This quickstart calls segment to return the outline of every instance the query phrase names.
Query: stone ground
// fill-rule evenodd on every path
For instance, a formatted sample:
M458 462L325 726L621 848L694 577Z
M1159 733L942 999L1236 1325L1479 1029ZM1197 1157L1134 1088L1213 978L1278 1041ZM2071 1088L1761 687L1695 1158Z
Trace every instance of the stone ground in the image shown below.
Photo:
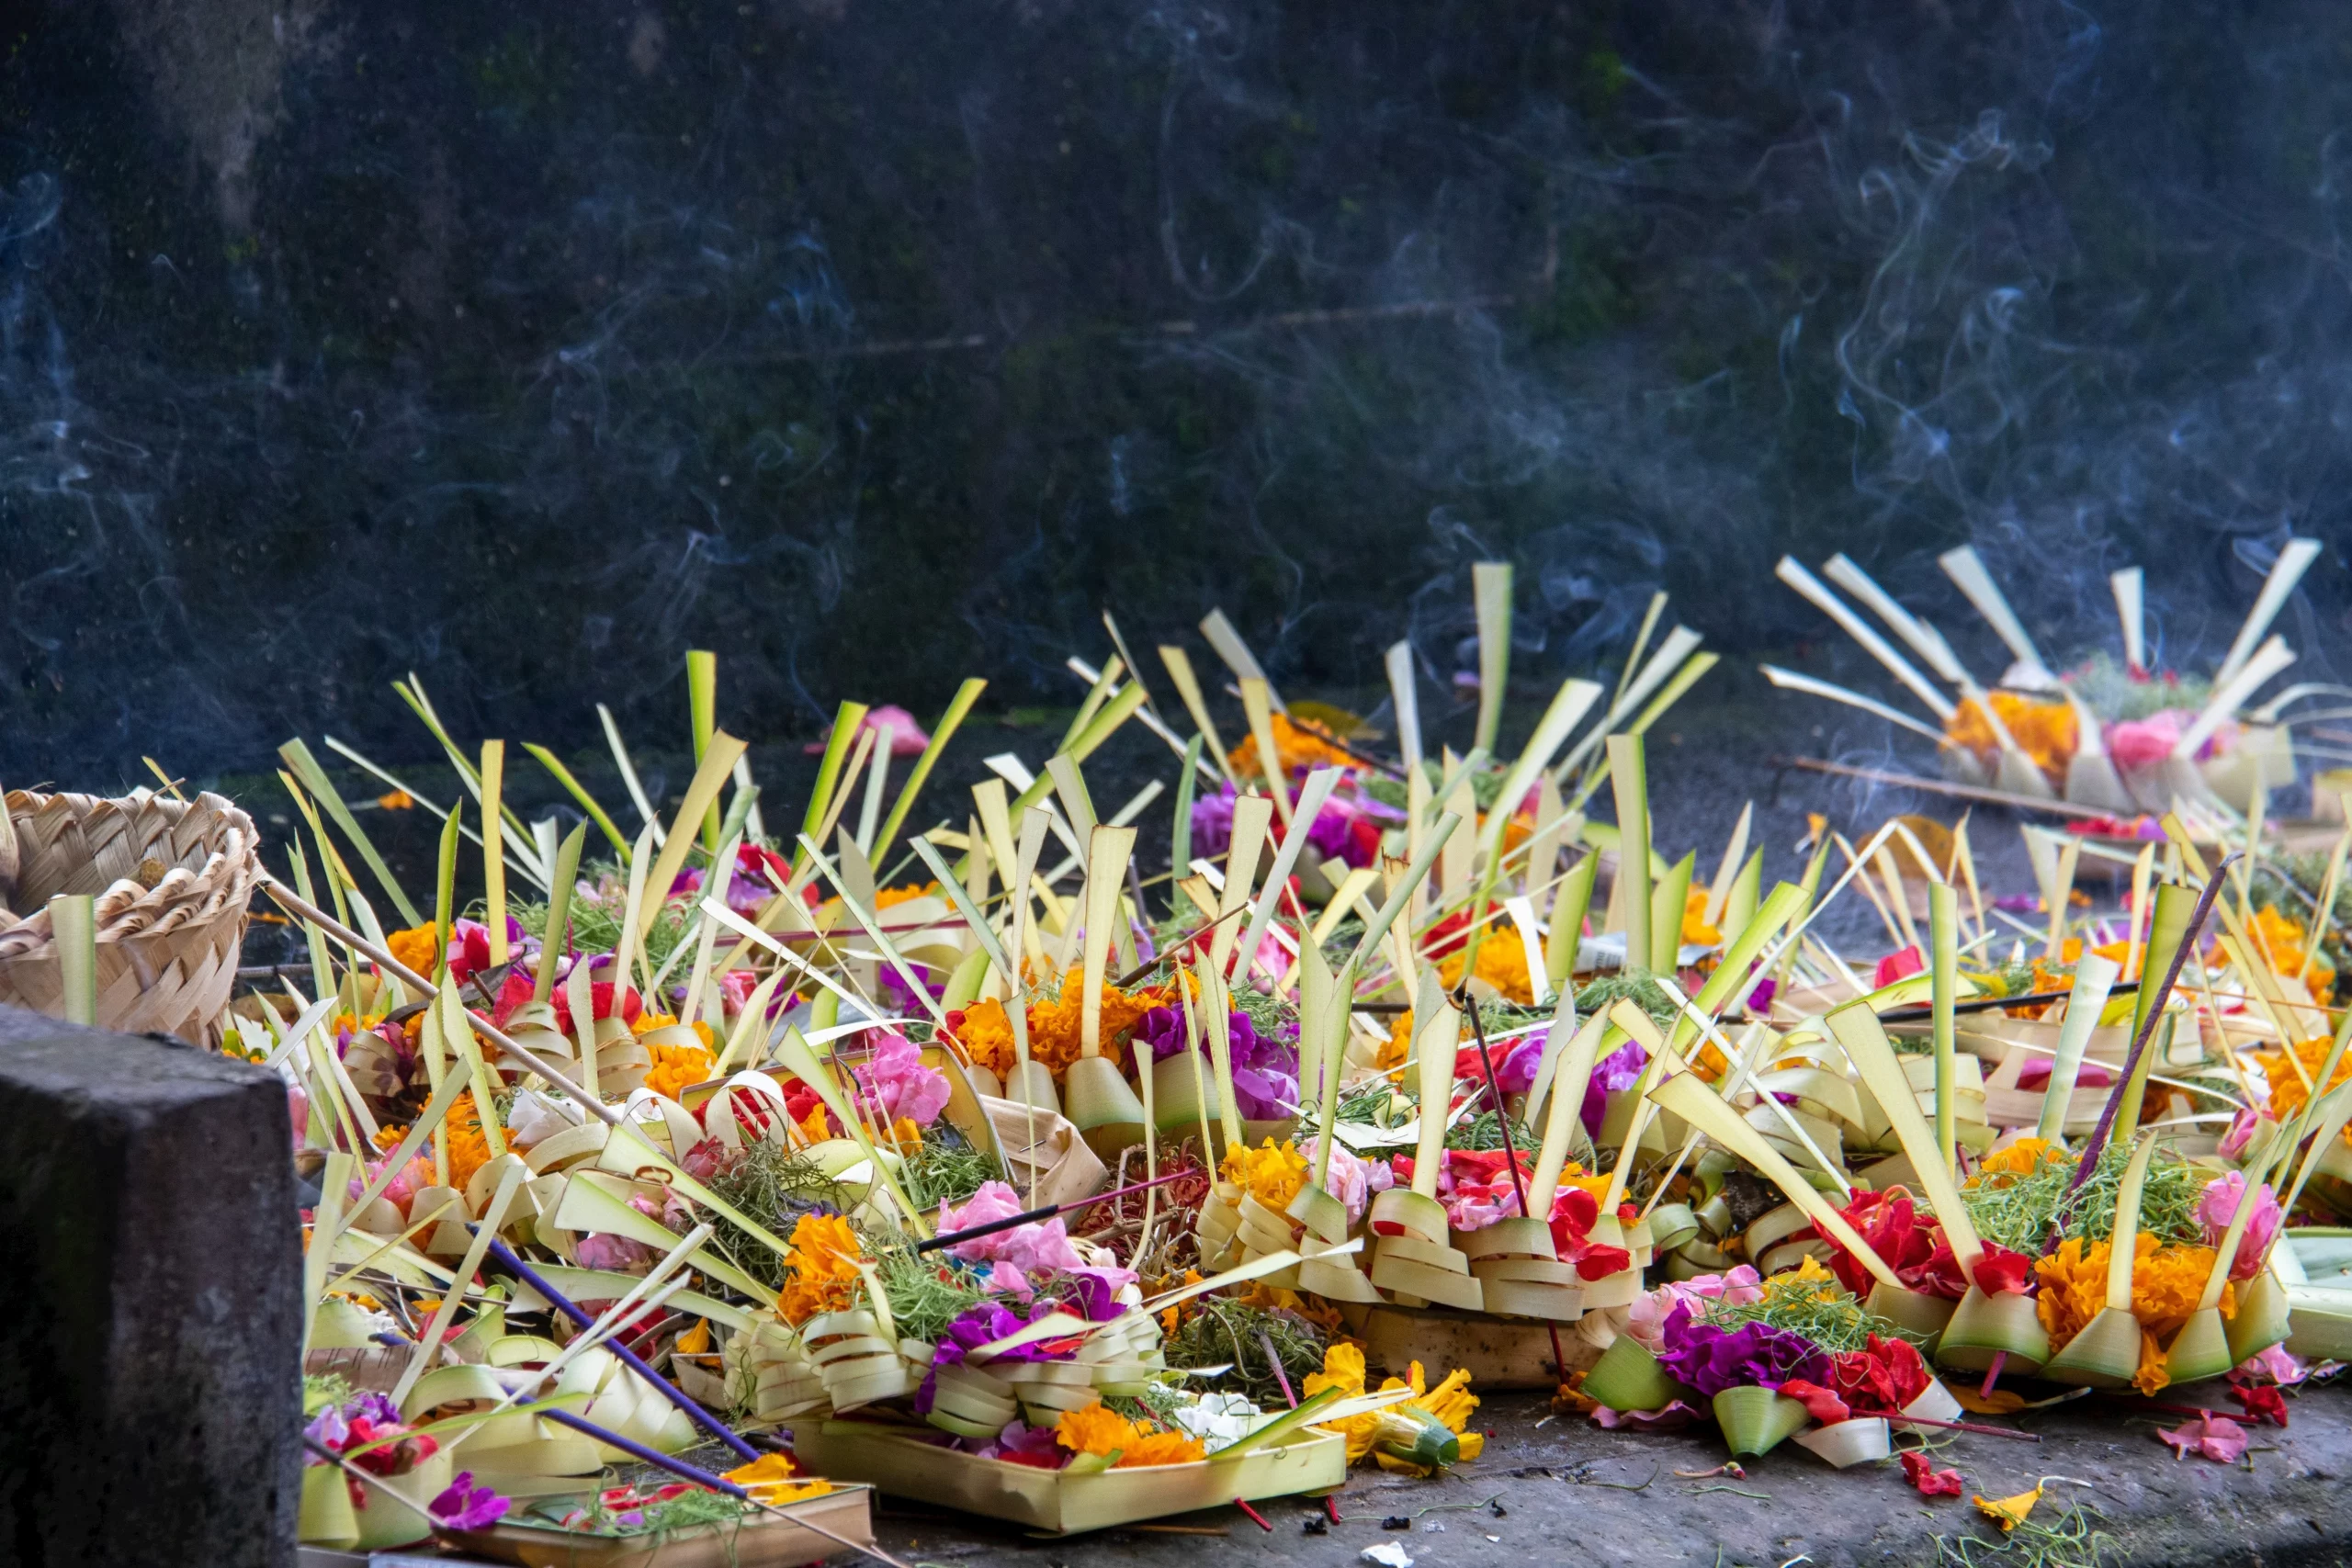
M1993 1553L1999 1531L1963 1497L1920 1498L1893 1464L1834 1472L1792 1442L1747 1465L1747 1478L1683 1479L1675 1472L1712 1470L1724 1457L1711 1427L1673 1435L1614 1433L1549 1414L1537 1394L1494 1395L1479 1413L1489 1438L1482 1458L1430 1483L1358 1470L1338 1499L1342 1523L1308 1535L1304 1523L1324 1511L1305 1498L1260 1504L1271 1534L1231 1507L1072 1540L1030 1540L1018 1530L888 1497L878 1504L877 1536L902 1561L968 1568L1176 1568L1208 1557L1220 1563L1282 1562L1317 1568L1355 1564L1363 1549L1396 1540L1421 1568L1498 1568L1521 1562L1738 1565L1925 1565L1951 1560L1964 1541L1974 1561L2034 1562L2026 1551ZM2041 1445L1960 1433L1937 1454L1939 1466L1960 1469L1972 1494L2007 1497L2052 1476L2034 1519L2052 1524L2067 1506L2097 1508L2110 1540L2101 1564L2222 1568L2352 1562L2352 1393L2323 1389L2291 1401L2290 1428L2262 1428L2241 1467L2176 1459L2154 1433L2183 1417L2143 1415L2125 1401L2087 1401L2018 1419ZM2059 1568L2071 1558L2044 1558L2035 1568Z

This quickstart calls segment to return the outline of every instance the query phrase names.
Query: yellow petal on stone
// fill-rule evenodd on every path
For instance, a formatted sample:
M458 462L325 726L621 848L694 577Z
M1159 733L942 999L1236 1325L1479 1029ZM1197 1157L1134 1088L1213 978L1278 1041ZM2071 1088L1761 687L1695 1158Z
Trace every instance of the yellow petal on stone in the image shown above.
M1983 1513L1999 1522L2005 1535L2024 1522L2042 1495L2042 1488L2038 1485L2032 1490L2002 1499L1989 1500L1980 1495L1974 1496L1973 1501Z

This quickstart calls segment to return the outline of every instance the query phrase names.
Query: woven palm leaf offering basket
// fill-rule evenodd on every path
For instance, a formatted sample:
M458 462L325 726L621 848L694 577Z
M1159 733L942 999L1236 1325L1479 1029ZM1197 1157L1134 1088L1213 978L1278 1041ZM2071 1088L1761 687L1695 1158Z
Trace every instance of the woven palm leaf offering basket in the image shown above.
M2297 683L2257 705L2256 694L2298 659L2282 637L2264 636L2323 548L2317 540L2294 537L2281 549L2225 657L2208 675L2152 668L2143 616L2144 577L2138 566L2111 574L2123 658L2100 649L2063 670L2044 659L1975 548L1962 546L1939 558L1947 577L2000 638L2014 661L1988 685L1965 666L1936 626L1898 602L1842 553L1824 565L1825 582L1791 557L1779 563L1780 579L1842 627L1936 721L1931 724L1876 698L1804 674L1765 665L1773 684L1871 712L1935 741L1944 774L1955 783L2028 800L2062 801L2125 818L2188 805L2244 807L2253 795L2295 783L2294 725L2331 716L2322 709L2290 717L2293 705L2334 692L2324 683ZM1893 642L1835 591L1839 589L1879 618ZM2109 820L2097 827L2129 838L2132 824Z
M220 1045L252 894L261 874L254 825L245 813L222 796L205 792L190 801L141 790L120 798L8 791L0 840L0 1002L132 1033L158 1032L212 1047Z

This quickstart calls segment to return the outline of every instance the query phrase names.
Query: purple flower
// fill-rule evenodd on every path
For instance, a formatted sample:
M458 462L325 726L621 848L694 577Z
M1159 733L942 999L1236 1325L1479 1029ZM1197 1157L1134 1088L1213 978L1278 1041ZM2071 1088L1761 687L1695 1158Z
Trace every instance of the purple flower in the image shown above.
M473 1473L461 1471L457 1473L451 1485L430 1501L428 1510L437 1525L446 1529L464 1531L486 1529L499 1520L509 1511L509 1501L486 1486L472 1486Z
M1661 1325L1657 1361L1669 1374L1710 1398L1728 1388L1748 1386L1776 1388L1789 1381L1801 1380L1826 1387L1834 1386L1835 1377L1830 1359L1814 1343L1796 1334L1751 1321L1729 1331L1716 1325L1695 1321L1688 1303L1679 1304Z
M1186 1043L1182 1016L1177 1009L1156 1007L1146 1011L1136 1025L1133 1039L1150 1048L1154 1061L1163 1060L1181 1052Z
M963 1363L973 1350L1002 1339L1025 1326L1024 1321L996 1302L985 1302L966 1310L954 1320L933 1349L933 1371L927 1373L910 1403L915 1415L928 1415L935 1400L937 1366ZM1032 1342L998 1354L993 1362L1040 1362L1068 1359L1049 1352L1040 1342ZM1058 1303L1040 1300L1034 1310L1033 1319L1060 1309Z
M1193 852L1197 856L1212 859L1226 852L1229 846L1236 795L1232 784L1228 782L1217 795L1196 798L1192 810L1191 829Z
M1260 1036L1248 1014L1238 1011L1228 1014L1237 1106L1244 1120L1274 1120L1293 1114L1297 1108L1299 1057L1293 1026L1285 1030L1286 1039L1269 1039ZM1136 1027L1135 1039L1149 1047L1155 1061L1168 1059L1185 1048L1183 1017L1176 1009L1156 1008L1146 1011Z
M1597 1140L1605 1119L1608 1093L1634 1087L1646 1063L1646 1053L1637 1042L1630 1042L1598 1063L1589 1077L1580 1117L1589 1135Z

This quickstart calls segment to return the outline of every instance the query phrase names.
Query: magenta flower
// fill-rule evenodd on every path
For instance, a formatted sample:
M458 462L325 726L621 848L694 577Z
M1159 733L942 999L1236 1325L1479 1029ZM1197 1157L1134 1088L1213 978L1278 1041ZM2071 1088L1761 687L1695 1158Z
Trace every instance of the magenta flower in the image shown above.
M870 1058L854 1068L862 1099L868 1104L879 1103L890 1122L904 1117L926 1127L946 1108L951 1093L946 1077L922 1066L921 1049L894 1030L869 1036L876 1042Z
M2230 1273L2233 1280L2248 1280L2257 1274L2283 1221L2280 1208L2267 1182L2257 1186L2251 1200L2255 1206L2244 1234ZM2194 1210L2208 1246L2217 1246L2245 1196L2245 1180L2243 1172L2232 1171L2206 1184Z
M450 1486L431 1500L427 1510L440 1529L459 1531L485 1529L503 1517L510 1508L509 1501L486 1486L472 1486L473 1475L471 1472L458 1472Z

